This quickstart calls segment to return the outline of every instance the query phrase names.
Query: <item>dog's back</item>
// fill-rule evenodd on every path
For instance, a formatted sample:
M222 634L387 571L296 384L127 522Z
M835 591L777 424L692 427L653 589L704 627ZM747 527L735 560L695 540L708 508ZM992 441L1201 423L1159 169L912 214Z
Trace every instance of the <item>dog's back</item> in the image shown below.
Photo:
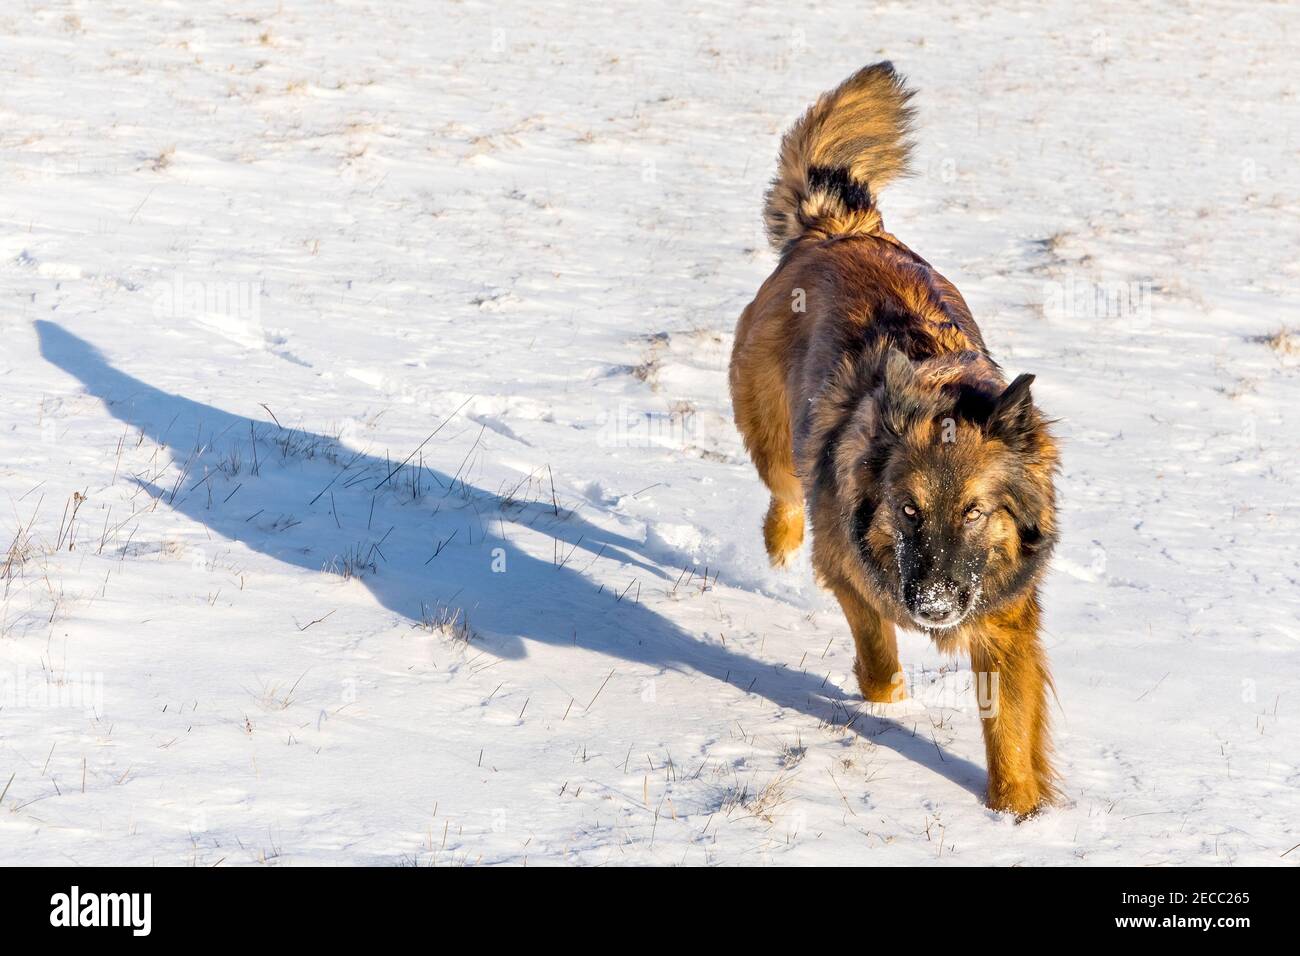
M790 461L807 476L807 460L819 453L816 398L827 390L826 371L853 361L855 375L865 353L880 372L887 348L896 347L917 362L947 354L972 354L987 359L985 344L964 300L952 284L885 229L877 201L881 188L909 171L912 93L888 61L863 68L815 102L783 137L776 176L765 198L764 219L772 246L783 259L738 321L730 375L736 423L761 474L788 508L775 506L764 529L773 562L780 564L802 541L802 525L793 528L793 503L803 495ZM980 371L996 374L991 362Z

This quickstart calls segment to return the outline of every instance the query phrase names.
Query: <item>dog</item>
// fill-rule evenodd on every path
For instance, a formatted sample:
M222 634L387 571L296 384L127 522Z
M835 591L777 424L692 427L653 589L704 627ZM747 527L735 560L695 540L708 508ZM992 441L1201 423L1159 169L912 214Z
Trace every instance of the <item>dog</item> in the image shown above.
M771 498L762 529L771 563L782 566L803 543L805 516L811 520L813 565L820 584L835 593L856 644L855 673L866 701L893 702L905 697L894 626L923 631L946 653L968 653L977 679L993 693L980 707L988 769L987 806L1022 819L1058 799L1057 778L1051 762L1047 707L1051 678L1039 637L1039 585L1057 537L1054 482L1059 456L1046 419L1033 404L1028 373L1007 383L956 287L884 228L877 202L879 189L908 171L914 95L888 61L863 68L816 101L785 135L764 211L766 230L781 260L738 320L729 376L737 428Z

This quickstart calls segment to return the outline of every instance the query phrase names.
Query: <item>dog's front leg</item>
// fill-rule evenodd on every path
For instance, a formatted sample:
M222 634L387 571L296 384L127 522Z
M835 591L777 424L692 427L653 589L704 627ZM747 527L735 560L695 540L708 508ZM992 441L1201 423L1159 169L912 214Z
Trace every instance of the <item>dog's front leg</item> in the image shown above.
M891 703L903 700L906 696L906 688L898 657L896 636L892 623L885 619L848 584L837 580L830 585L847 617L856 647L856 659L854 667L864 698L868 701L880 703Z
M1046 697L1051 679L1038 636L1039 610L1036 594L1032 592L1014 606L996 614L982 624L971 642L972 669L975 675L985 742L988 772L987 805L992 809L1011 812L1021 819L1051 802L1057 796L1050 759Z

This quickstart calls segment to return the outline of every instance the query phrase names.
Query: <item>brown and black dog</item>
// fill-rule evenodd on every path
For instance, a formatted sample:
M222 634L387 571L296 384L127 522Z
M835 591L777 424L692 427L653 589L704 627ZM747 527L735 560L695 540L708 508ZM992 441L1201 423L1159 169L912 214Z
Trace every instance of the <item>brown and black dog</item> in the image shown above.
M875 198L880 187L907 170L912 94L888 62L864 68L818 100L785 136L764 213L769 236L782 258L738 322L730 373L736 423L771 497L763 531L770 560L780 566L801 545L806 512L812 522L812 560L820 581L837 595L857 644L856 674L866 700L889 703L905 696L893 625L922 630L946 653L969 652L973 670L995 694L981 709L988 767L987 804L1024 817L1056 797L1047 726L1048 669L1040 643L1038 585L1056 537L1053 480L1058 456L1046 422L1031 402L1029 374L1006 384L958 290L884 228Z

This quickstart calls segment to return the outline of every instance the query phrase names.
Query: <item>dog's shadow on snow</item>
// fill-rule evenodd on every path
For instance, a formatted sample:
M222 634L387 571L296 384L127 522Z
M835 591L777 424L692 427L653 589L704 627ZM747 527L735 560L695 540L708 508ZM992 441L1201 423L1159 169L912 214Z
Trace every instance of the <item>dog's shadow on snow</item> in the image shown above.
M635 583L622 595L599 589L580 571L602 556L632 565L638 583L673 588L674 581L638 554L640 543L600 528L549 500L483 489L414 460L408 465L347 449L336 438L235 415L153 387L112 367L95 347L52 322L35 322L42 357L78 380L117 419L166 450L176 468L133 477L149 495L226 539L313 573L329 569L359 578L384 607L414 623L448 618L463 609L477 646L501 658L524 658L528 641L580 646L655 669L693 672L763 697L782 708L841 723L979 795L985 779L984 769L941 749L929 736L860 710L860 702L813 674L773 665L684 631L637 600ZM555 560L535 558L519 547L519 539L532 532L554 537Z

